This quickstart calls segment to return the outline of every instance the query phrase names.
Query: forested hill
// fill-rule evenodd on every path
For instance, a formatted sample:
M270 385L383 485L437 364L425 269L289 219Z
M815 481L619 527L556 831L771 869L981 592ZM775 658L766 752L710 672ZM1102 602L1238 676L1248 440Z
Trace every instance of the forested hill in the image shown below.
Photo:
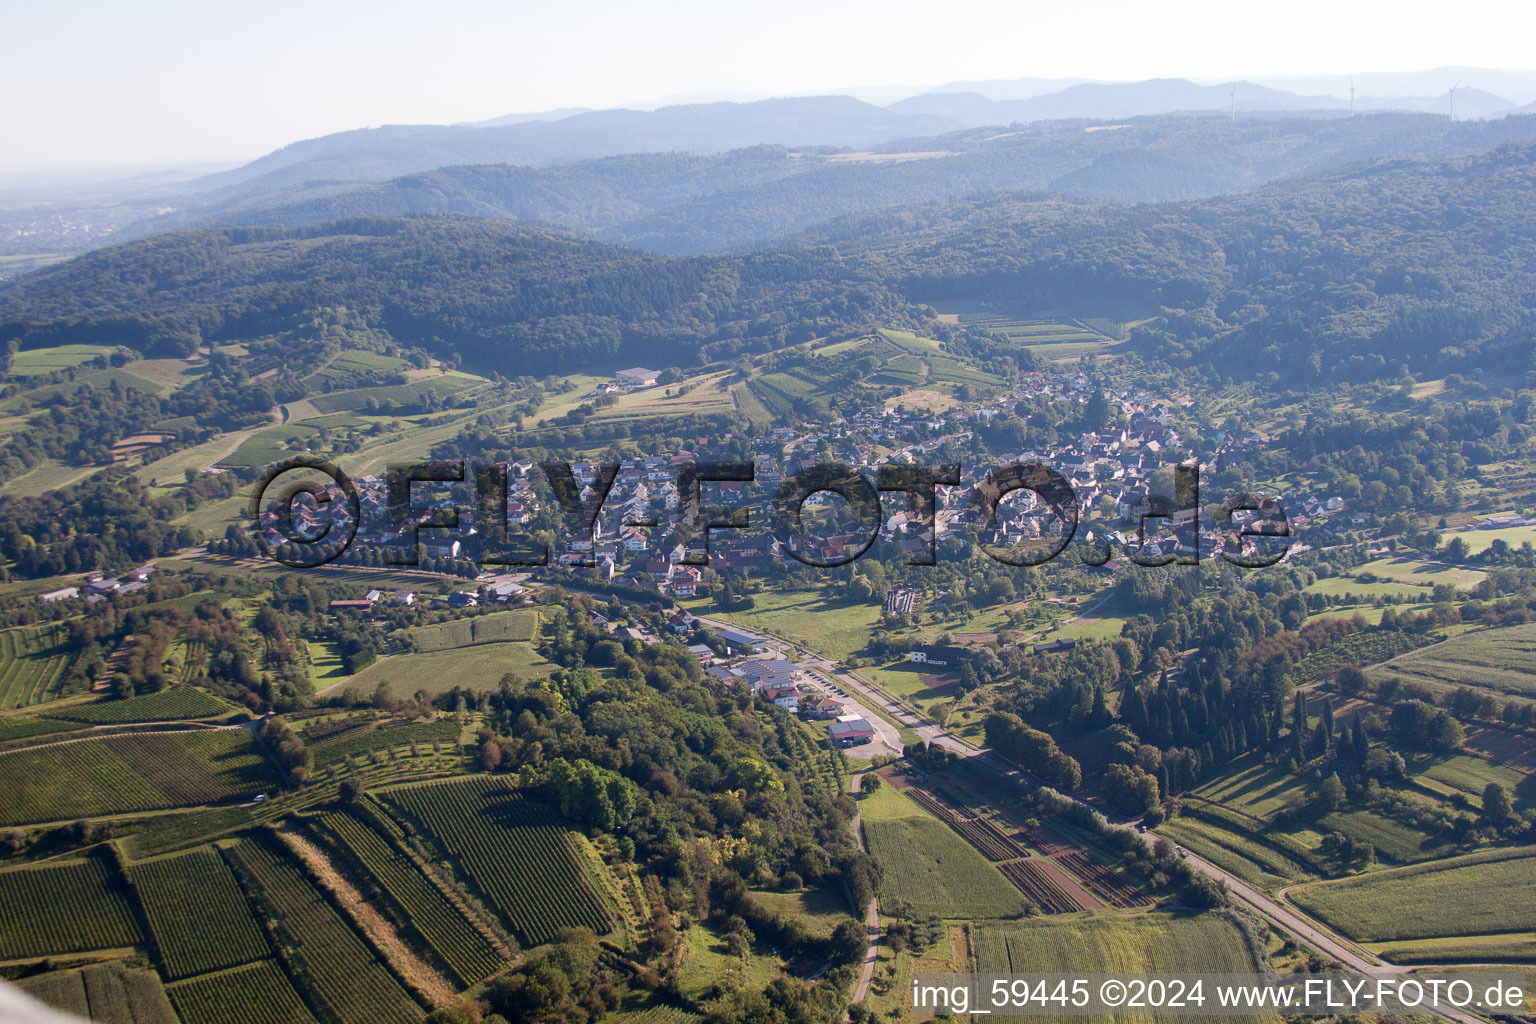
M681 153L628 155L550 167L487 165L445 167L363 187L332 182L272 191L255 182L132 227L130 237L188 227L242 225L305 227L356 216L456 215L542 222L595 235L605 240L668 254L739 252L759 247L833 217L895 204L932 200L954 201L987 189L1037 189L1135 202L1192 199L1250 190L1268 183L1371 160L1406 157L1445 158L1475 154L1509 141L1536 140L1536 116L1454 123L1425 115L1396 114L1354 118L1297 117L1231 121L1224 117L1161 116L1112 125L1075 120L975 129L885 147L925 154L921 159L854 158L826 153L794 154L784 147L763 146L710 156Z
M1498 373L1532 370L1536 315L1536 144L1507 145L1475 157L1441 162L1403 161L1337 172L1248 194L1186 203L1128 206L1015 194L988 195L957 204L917 204L840 219L799 236L802 246L829 245L874 267L912 301L979 300L1025 309L1091 305L1094 297L1140 303L1168 314L1133 333L1133 344L1180 362L1202 363L1241 377L1270 371L1294 379L1395 377L1403 369L1435 375L1478 367Z
M705 346L716 359L746 346L761 349L800 342L842 325L905 320L900 303L865 272L829 253L765 254L742 258L663 258L552 231L498 221L446 219L366 219L301 232L243 229L182 232L106 249L0 286L0 338L19 337L25 347L71 340L128 345L153 354L188 354L198 344L298 330L321 309L347 307L397 339L513 376L644 362L649 365L694 365Z
M100 251L0 287L0 338L20 337L28 346L73 341L130 345L148 352L185 351L198 342L255 337L297 328L324 307L348 307L397 339L509 374L611 367L620 361L677 366L802 341L842 327L909 322L916 304L946 299L1019 310L1093 306L1096 297L1164 312L1135 331L1132 344L1170 359L1244 377L1272 371L1295 381L1451 373L1471 367L1511 372L1531 369L1536 293L1536 145L1528 142L1453 161L1388 163L1198 202L1134 206L1037 194L996 193L957 203L894 207L832 222L798 238L799 249L731 257L664 257L501 221L440 219L361 220L305 231L230 229L180 233Z

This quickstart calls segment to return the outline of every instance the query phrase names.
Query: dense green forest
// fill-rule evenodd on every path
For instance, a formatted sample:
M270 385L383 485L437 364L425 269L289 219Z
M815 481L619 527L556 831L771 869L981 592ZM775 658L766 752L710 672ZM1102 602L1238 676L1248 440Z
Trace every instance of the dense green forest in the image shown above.
M0 288L0 336L17 336L25 346L75 341L127 344L152 352L184 354L203 343L288 330L323 306L349 306L398 340L496 370L571 371L643 360L684 365L800 342L839 327L910 321L925 315L914 303L967 299L999 305L1048 306L1066 297L1137 302L1166 314L1133 336L1133 346L1151 356L1243 376L1270 372L1298 380L1396 378L1404 372L1441 375L1470 367L1520 373L1530 367L1532 227L1521 214L1535 182L1531 144L1511 144L1484 155L1442 162L1394 161L1214 200L1137 206L1025 194L990 194L958 204L899 207L831 222L801 237L802 248L737 257L665 258L504 222L448 219L352 221L312 230L228 229L181 233L101 251Z

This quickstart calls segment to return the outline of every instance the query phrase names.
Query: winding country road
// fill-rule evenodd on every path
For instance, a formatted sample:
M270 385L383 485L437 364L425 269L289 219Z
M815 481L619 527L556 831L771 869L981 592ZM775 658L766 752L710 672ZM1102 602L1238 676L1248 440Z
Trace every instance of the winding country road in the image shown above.
M859 977L849 1001L850 1005L856 1005L863 1002L871 984L878 957L878 946L881 936L879 924L878 899L872 898L867 909L865 919L868 934L869 946L860 971ZM852 825L859 848L864 851L865 843L857 801L866 771L853 775L850 782L850 791L855 799L855 813Z

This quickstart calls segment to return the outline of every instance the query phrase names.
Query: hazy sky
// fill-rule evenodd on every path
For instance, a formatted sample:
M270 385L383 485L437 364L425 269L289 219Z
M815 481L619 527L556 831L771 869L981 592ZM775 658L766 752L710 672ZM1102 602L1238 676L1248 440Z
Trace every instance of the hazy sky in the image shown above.
M1252 5L1211 0L1059 2L954 0L760 0L750 3L709 0L490 2L486 0L272 0L247 5L210 0L43 0L0 0L6 46L0 72L0 172L253 157L291 141L345 129L387 123L443 123L569 106L612 106L702 90L786 94L890 83L933 85L960 79L1077 76L1122 81L1170 75L1208 79L1276 74L1419 69L1451 64L1503 67L1531 66L1536 6L1527 0L1461 0L1457 2L1300 0Z

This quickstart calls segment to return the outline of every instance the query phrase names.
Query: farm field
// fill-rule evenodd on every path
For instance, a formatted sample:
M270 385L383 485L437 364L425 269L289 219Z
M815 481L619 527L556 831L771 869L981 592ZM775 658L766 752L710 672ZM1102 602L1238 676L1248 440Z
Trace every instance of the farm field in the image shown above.
M121 700L100 700L51 708L41 713L44 717L97 725L188 720L218 717L233 711L233 706L203 691L187 686L173 686L155 693Z
M209 803L254 795L277 785L277 776L247 731L241 729L148 734L79 740L0 754L0 770L9 776L33 779L36 785L0 789L0 824L22 824Z
M1019 892L992 863L956 833L892 787L885 786L859 800L863 831L870 852L883 868L883 878L878 892L882 912L889 914L898 901L908 902L916 915L936 914L944 918L975 920L1022 914L1027 906Z
M1371 670L1369 674L1375 681L1391 676L1417 683L1438 694L1463 686L1489 691L1498 699L1514 698L1527 701L1536 700L1536 623L1469 631L1440 644L1409 652Z
M1416 760L1410 763L1410 772L1415 781L1448 795L1461 794L1473 800L1475 805L1479 804L1485 788L1492 781L1504 786L1518 811L1536 803L1536 786L1532 776L1510 767L1465 754L1458 754L1450 757L1433 759L1421 768Z
M1391 962L1400 964L1536 962L1536 933L1526 932L1400 941L1368 944L1366 948Z
M507 641L532 642L537 636L540 615L535 609L516 609L470 617L453 619L445 622L413 628L407 631L411 643L418 652L426 653L466 647L471 645Z
M230 854L240 871L257 889L260 899L290 944L286 955L295 965L293 972L307 990L308 997L327 1010L341 1024L371 1024L377 1020L414 1021L424 1016L420 1007L369 948L292 861L279 856L256 841L245 841L231 849Z
M614 926L608 912L587 879L562 824L542 806L509 792L505 782L487 776L399 788L383 792L385 800L421 825L505 921L525 947L549 942L560 928L585 926L602 935Z
M540 656L531 644L498 642L421 654L399 654L382 659L340 684L347 690L364 696L371 695L382 683L393 696L410 696L420 689L432 694L445 692L456 686L478 691L496 690L503 676L511 674L521 679L533 679L546 675L550 664Z
M1251 839L1245 834L1232 831L1199 819L1180 817L1166 822L1155 830L1247 882L1265 889L1276 890L1290 884L1318 877L1314 873Z
M177 1024L178 1019L158 976L152 971L128 968L118 961L68 971L54 971L20 980L18 987L43 1003L76 1016L105 1024Z
M1490 850L1428 864L1375 872L1340 881L1318 883L1291 890L1290 901L1359 942L1376 942L1536 930L1536 865L1530 850Z
M1075 972L1089 973L1198 971L1211 973L1250 972L1256 967L1241 932L1232 922L1214 914L1182 916L1159 911L1101 916L1040 919L1015 922L982 922L975 927L977 970L982 973L1007 973L1025 971L1032 973Z
M182 855L131 865L126 874L136 890L151 929L166 979L175 980L244 964L269 956L270 950L260 928L247 909L245 897L225 863L213 847L202 847Z
M234 970L207 975L171 985L167 991L180 1016L182 1024L250 1024L253 1020L267 1024L314 1024L312 1016L277 963L268 959Z
M413 862L361 819L348 813L329 813L319 819L324 832L347 853L351 860L371 877L393 907L396 919L418 933L458 980L460 986L468 989L505 966L505 958L470 924Z
M64 678L76 655L66 649L68 634L64 626L56 623L37 626L22 626L0 630L0 710L25 707L45 702L61 695Z
M1097 973L1166 974L1181 972L1218 973L1248 973L1257 969L1244 936L1234 923L1213 913L1187 917L1155 912L1113 916L1035 919L1015 922L979 922L974 926L975 970L982 974L1093 974ZM1156 1019L1179 1019L1174 1015L1158 1014Z
M144 940L130 902L107 864L95 857L38 867L21 868L0 872L0 960L127 947L141 944Z

